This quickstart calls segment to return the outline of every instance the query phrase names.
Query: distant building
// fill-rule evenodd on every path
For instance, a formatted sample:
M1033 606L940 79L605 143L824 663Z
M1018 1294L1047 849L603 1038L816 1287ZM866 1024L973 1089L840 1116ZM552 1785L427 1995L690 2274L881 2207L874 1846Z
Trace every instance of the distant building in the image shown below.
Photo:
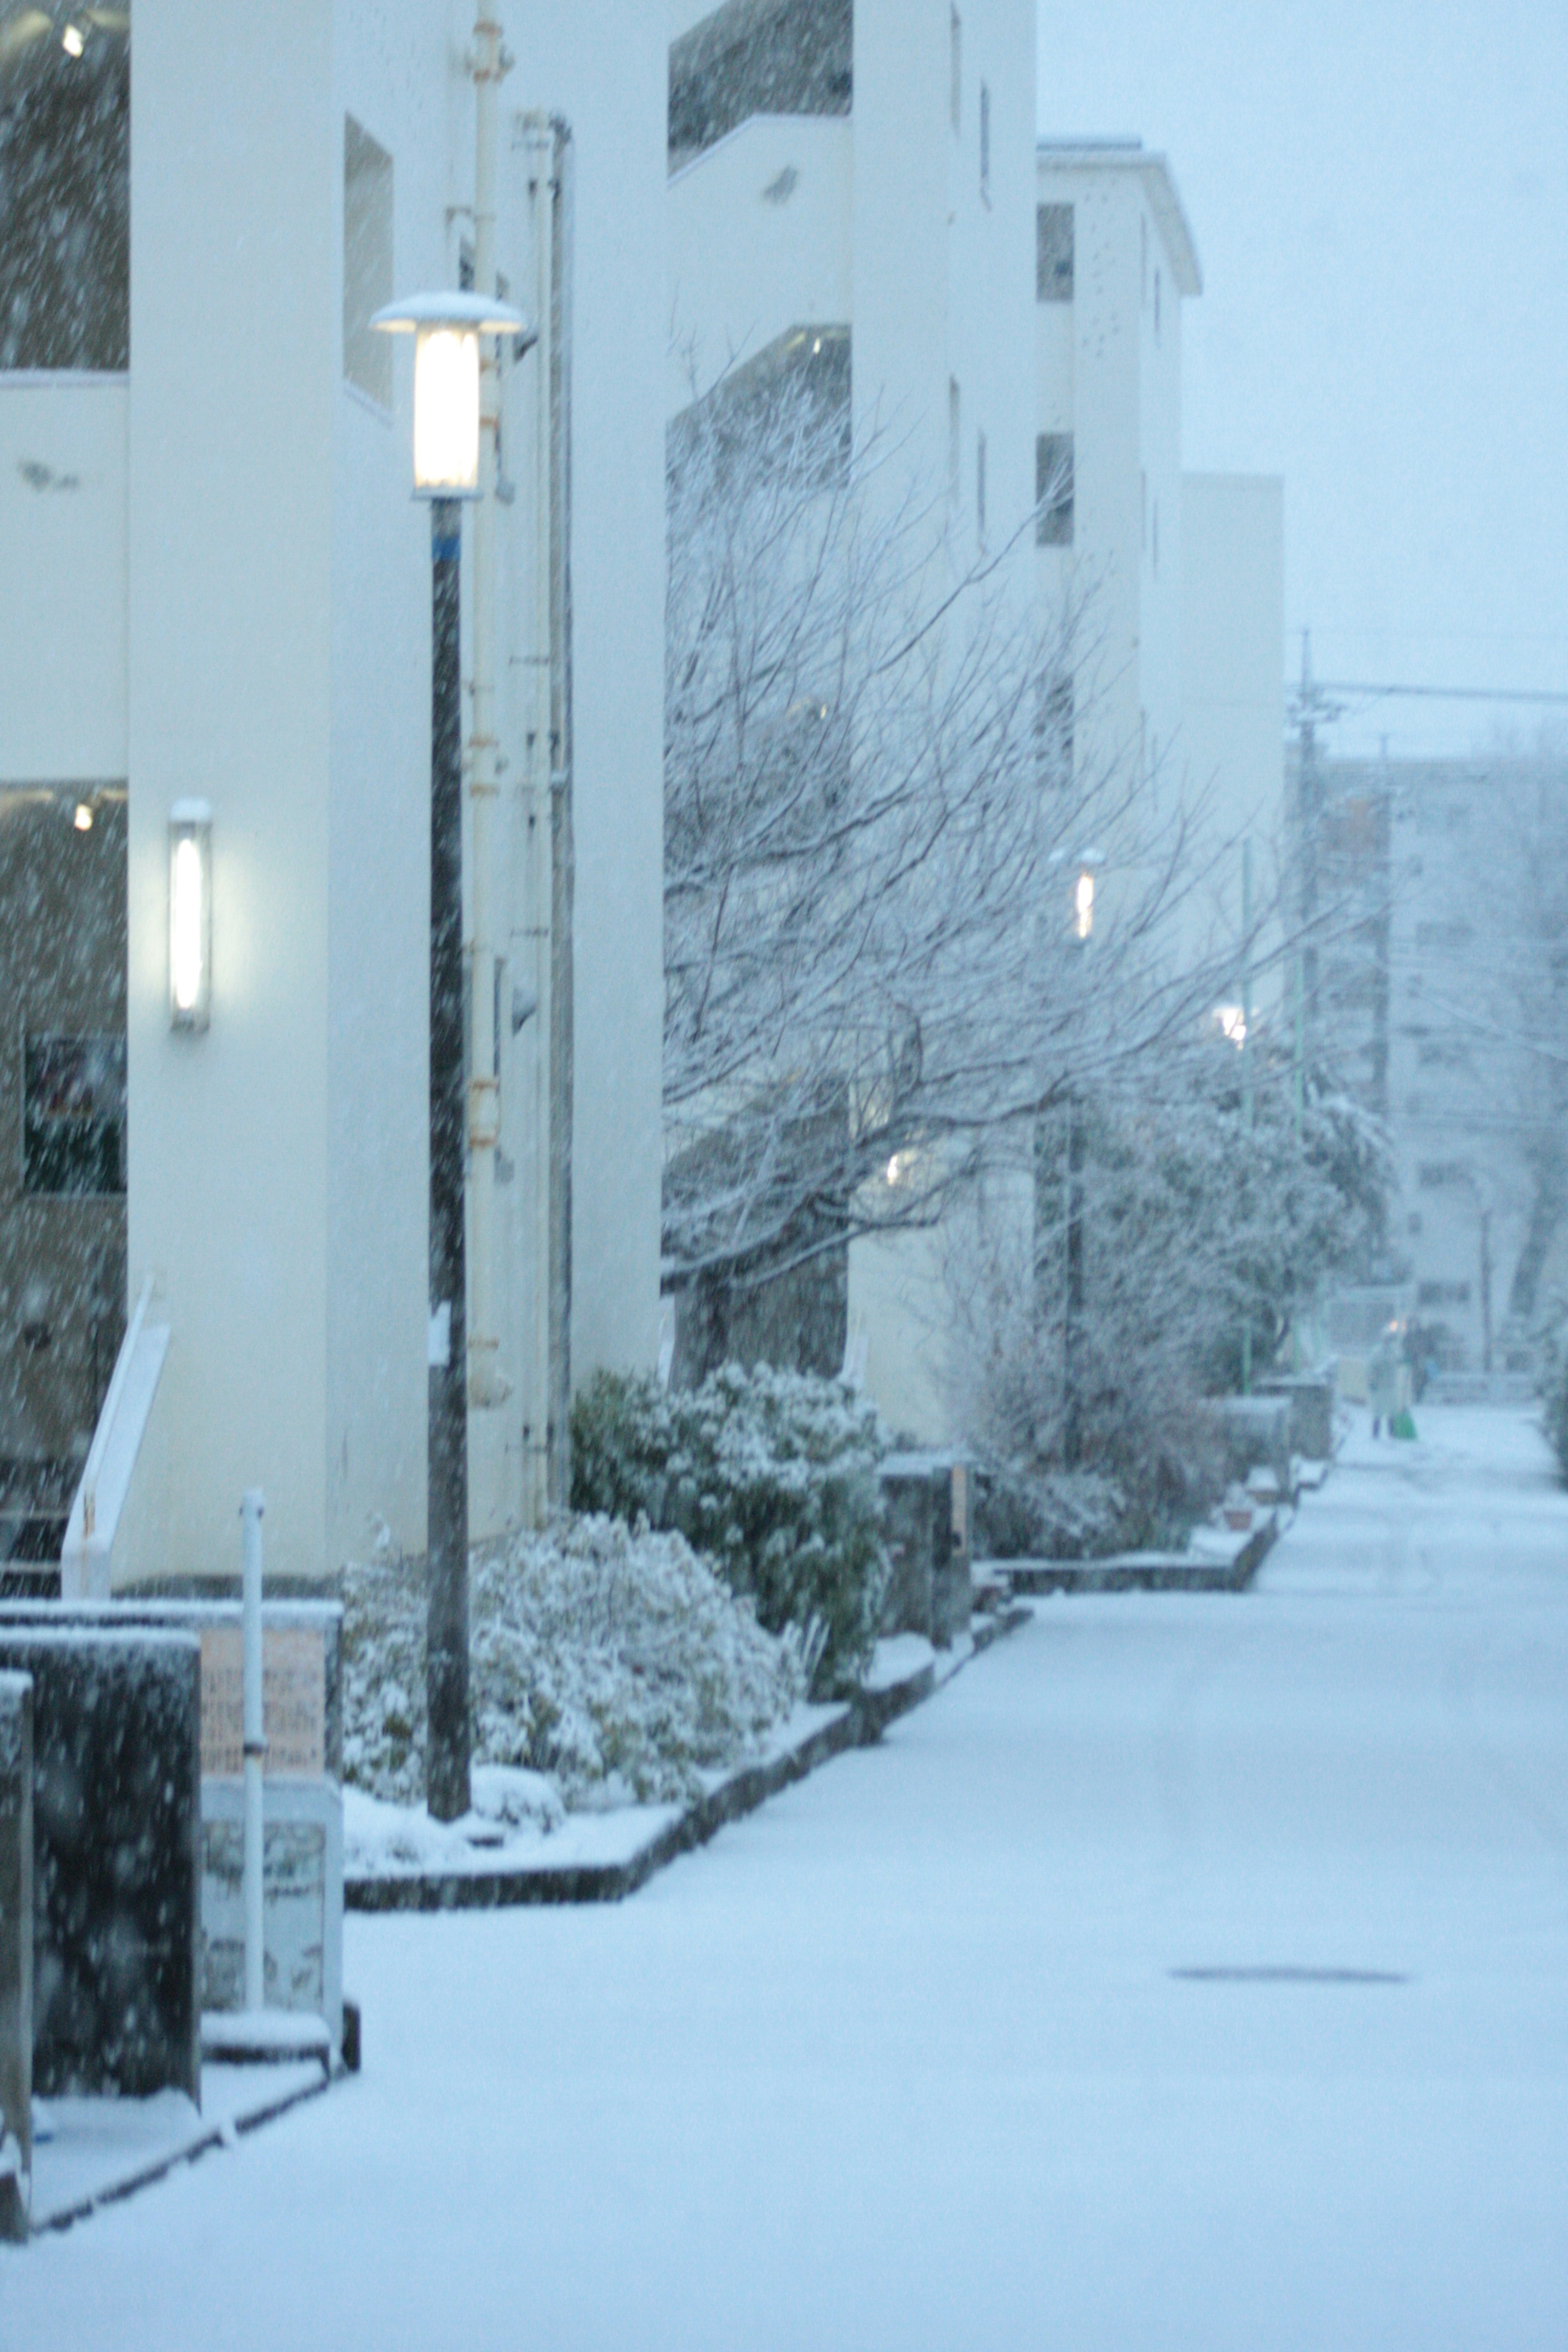
M1283 486L1277 478L1184 473L1182 464L1182 304L1203 291L1196 246L1167 159L1128 141L1040 142L1037 157L1036 399L1038 576L1043 597L1085 602L1084 652L1060 723L1070 728L1077 761L1145 779L1151 827L1182 811L1194 828L1194 862L1205 878L1179 913L1181 952L1194 959L1242 936L1239 840L1254 835L1258 908L1278 869L1283 816ZM1222 844L1237 845L1223 866L1215 865Z
M1436 760L1317 759L1310 763L1305 809L1316 838L1307 848L1318 899L1319 943L1302 961L1307 1050L1389 1126L1400 1190L1390 1248L1407 1271L1419 1356L1440 1370L1502 1371L1527 1360L1530 1326L1548 1287L1568 1279L1568 1186L1564 1182L1568 1090L1557 1065L1568 972L1552 929L1563 916L1561 782L1541 761L1512 755ZM1291 758L1292 798L1302 793L1300 752Z
M429 519L411 499L407 356L368 327L393 295L458 284L471 253L474 149L469 16L437 0L310 0L259 13L142 0L66 27L45 11L7 11L0 62L6 196L0 234L0 884L8 1018L0 1037L0 1487L56 1508L79 1475L129 1303L166 1339L109 1570L116 1580L232 1570L241 1489L265 1487L268 1570L315 1579L380 1538L416 1552L425 1546L430 630ZM536 228L555 176L551 114L570 125L571 506L573 709L574 1074L569 1277L572 1367L653 1363L658 1327L663 541L661 496L667 39L642 0L550 0L508 23L518 62L500 96L500 268L519 301L536 302ZM564 741L541 746L535 681L546 653L521 588L546 528L529 436L533 362L507 352L502 371L503 470L519 493L497 509L500 572L497 968L472 977L501 1009L491 1283L503 1397L469 1415L475 1532L517 1522L550 1409L529 1369L539 1281L527 1200L542 1096L526 979L536 950L521 896L530 819L566 790ZM212 810L212 1012L205 1034L170 1028L170 812L194 797Z

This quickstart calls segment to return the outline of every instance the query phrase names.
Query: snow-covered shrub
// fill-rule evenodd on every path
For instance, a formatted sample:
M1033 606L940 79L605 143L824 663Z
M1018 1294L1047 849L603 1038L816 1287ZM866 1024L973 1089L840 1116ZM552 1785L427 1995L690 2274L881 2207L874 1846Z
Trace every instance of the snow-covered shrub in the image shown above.
M982 1477L976 1497L974 1543L977 1555L994 1559L1039 1558L1062 1559L1098 1557L1116 1549L1129 1521L1128 1496L1116 1481L1097 1471L1046 1471L1034 1475L994 1468Z
M1555 1292L1548 1299L1535 1331L1537 1353L1537 1388L1542 1401L1543 1429L1555 1453L1563 1476L1568 1481L1568 1297Z
M877 1469L883 1444L874 1408L845 1381L759 1367L748 1373L731 1363L689 1391L665 1391L653 1379L601 1373L576 1402L573 1424L574 1506L677 1529L716 1563L734 1591L753 1600L761 1624L776 1633L793 1624L810 1648L821 1644L818 1686L841 1687L863 1672L877 1634L888 1572Z
M725 1766L750 1753L798 1699L804 1681L799 1643L763 1632L753 1612L676 1532L650 1535L602 1517L571 1520L473 1561L470 1584L471 1707L475 1764L547 1774L571 1808L687 1798L703 1769ZM426 1591L422 1563L399 1559L350 1568L344 1577L343 1675L344 1768L347 1780L384 1799L414 1802L424 1793ZM509 1819L521 1808L547 1823L548 1799L517 1773L475 1775L478 1809Z
M1364 1272L1383 1242L1392 1176L1385 1139L1374 1120L1308 1075L1298 1139L1290 1061L1259 1048L1251 1065L1251 1104L1242 1097L1240 1055L1218 1037L1141 1073L1137 1086L1079 1087L1034 1124L1028 1167L947 1234L954 1414L968 1439L1016 1493L1041 1543L1058 1524L1063 1549L1099 1551L1178 1540L1225 1487L1226 1459L1204 1399L1238 1387L1247 1332L1254 1373L1265 1370L1324 1280Z

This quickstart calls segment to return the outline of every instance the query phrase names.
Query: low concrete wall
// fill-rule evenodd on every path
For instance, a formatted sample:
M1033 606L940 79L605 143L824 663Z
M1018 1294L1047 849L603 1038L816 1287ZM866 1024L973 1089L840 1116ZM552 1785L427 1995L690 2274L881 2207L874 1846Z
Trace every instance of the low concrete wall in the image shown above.
M200 2022L198 1999L200 1748L200 1646L194 1634L152 1631L0 1625L0 1669L28 1673L34 1685L34 2085L40 2094L110 2091L142 2096L171 2085L200 2099Z
M1244 1397L1230 1397L1216 1401L1213 1408L1226 1447L1228 1477L1244 1483L1251 1468L1264 1464L1274 1472L1279 1493L1290 1492L1291 1412L1289 1402L1279 1396L1254 1395Z
M973 1475L969 1463L948 1453L920 1453L889 1455L879 1466L884 1514L892 1572L883 1611L883 1633L917 1633L944 1649L969 1628L971 1612L970 1511Z
M32 1683L26 1675L0 1673L0 2238L21 2239L27 2236L32 2148L33 1806Z
M1289 1405L1290 1416L1289 1445L1293 1454L1306 1460L1329 1460L1333 1451L1334 1378L1331 1373L1275 1376L1258 1382L1257 1392L1260 1397L1284 1400Z

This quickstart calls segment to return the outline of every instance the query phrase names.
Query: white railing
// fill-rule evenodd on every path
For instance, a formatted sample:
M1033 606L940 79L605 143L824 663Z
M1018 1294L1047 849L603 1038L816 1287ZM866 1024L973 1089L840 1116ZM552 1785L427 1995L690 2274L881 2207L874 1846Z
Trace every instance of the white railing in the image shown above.
M128 1324L71 1508L61 1555L61 1591L65 1598L107 1598L110 1580L110 1555L156 1391L170 1337L166 1322L149 1320L156 1286L149 1276Z

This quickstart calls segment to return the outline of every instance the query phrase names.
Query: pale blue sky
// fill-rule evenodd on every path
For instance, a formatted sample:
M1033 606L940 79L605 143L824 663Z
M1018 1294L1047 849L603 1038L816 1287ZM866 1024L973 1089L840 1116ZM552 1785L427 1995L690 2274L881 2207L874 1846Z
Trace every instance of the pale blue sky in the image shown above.
M1299 667L1300 625L1311 624L1316 667L1330 677L1568 689L1568 4L1563 0L1195 0L1157 7L1143 0L1040 0L1038 89L1043 134L1131 133L1168 154L1195 235L1206 290L1184 309L1184 455L1189 466L1282 472L1286 480L1288 663ZM1344 730L1345 744L1461 750L1485 735L1489 711L1387 702Z

